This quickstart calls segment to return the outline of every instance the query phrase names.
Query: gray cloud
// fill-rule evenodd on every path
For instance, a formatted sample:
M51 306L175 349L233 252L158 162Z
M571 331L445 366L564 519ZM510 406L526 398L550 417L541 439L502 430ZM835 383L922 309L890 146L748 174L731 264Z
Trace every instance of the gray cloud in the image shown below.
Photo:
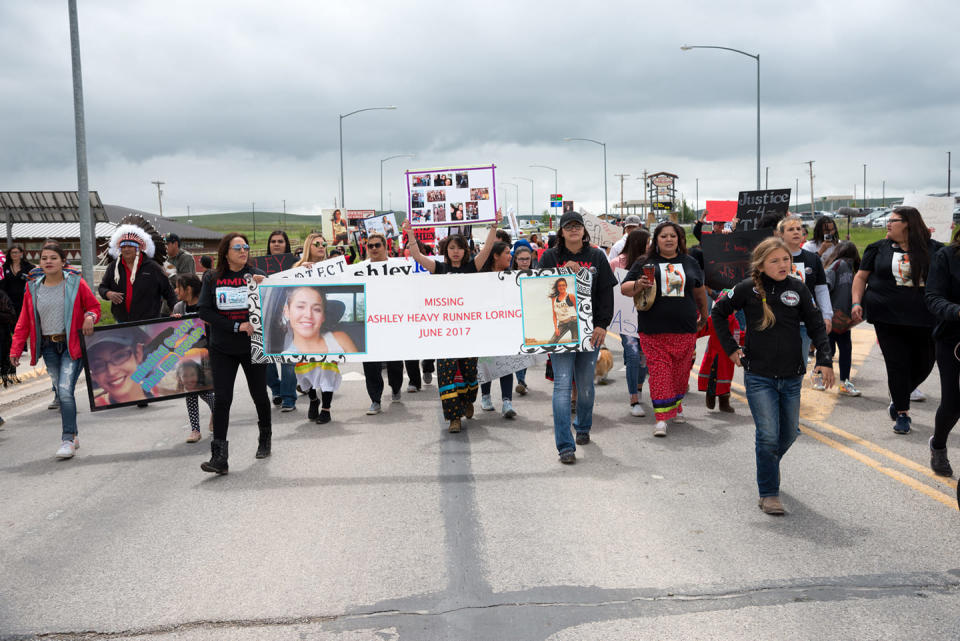
M80 2L90 180L107 201L152 210L155 198L150 179L166 179L169 210L223 210L286 198L292 211L331 205L338 191L337 114L368 106L397 104L398 111L362 113L344 120L345 174L349 205L379 205L379 159L397 153L417 153L416 166L496 161L502 176L527 175L536 180L537 208L545 207L553 175L527 166L538 162L558 167L564 192L591 208L603 207L599 148L559 142L565 136L593 137L608 142L609 175L663 169L680 174L687 195L699 176L701 198L730 198L754 184L755 61L724 51L680 51L680 44L718 44L761 53L763 163L785 187L804 177L802 161L816 158L818 193L849 193L868 163L868 178L887 179L887 193L945 189L945 151L957 143L958 66L952 31L960 16L957 6L919 2L834 3L626 3L477 3L452 9L450 3L279 3L242 5L230 2ZM68 27L62 3L6 3L0 7L0 86L9 99L0 104L0 136L7 151L0 159L10 189L68 188L75 180ZM398 207L403 159L387 164ZM521 185L520 211L529 209L529 186ZM611 203L619 196L619 182L609 180Z

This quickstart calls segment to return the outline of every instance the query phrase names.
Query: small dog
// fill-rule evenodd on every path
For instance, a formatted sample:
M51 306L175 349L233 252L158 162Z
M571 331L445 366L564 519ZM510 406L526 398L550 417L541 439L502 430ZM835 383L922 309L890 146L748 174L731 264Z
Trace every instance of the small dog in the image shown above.
M613 357L608 347L602 346L599 352L595 368L595 384L604 385L608 383L607 374L613 369Z

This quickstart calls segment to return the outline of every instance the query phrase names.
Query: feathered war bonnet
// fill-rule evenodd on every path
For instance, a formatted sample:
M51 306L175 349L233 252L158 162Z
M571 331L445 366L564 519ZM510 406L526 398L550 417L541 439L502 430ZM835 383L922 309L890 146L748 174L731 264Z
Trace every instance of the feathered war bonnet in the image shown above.
M146 223L142 218L128 216L123 219L110 238L107 251L110 256L116 259L115 264L115 279L118 284L121 280L120 273L120 249L125 246L131 246L136 247L137 251L131 271L130 281L134 282L137 271L143 259L142 254L146 254L148 260L155 257L157 246L152 237L151 230L146 228L141 222ZM140 220L130 220L136 218Z

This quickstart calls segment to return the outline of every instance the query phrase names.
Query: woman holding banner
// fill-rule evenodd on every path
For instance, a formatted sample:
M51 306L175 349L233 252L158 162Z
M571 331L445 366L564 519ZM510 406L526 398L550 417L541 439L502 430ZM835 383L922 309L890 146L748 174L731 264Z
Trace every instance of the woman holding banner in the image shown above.
M81 331L86 337L92 335L94 326L100 319L100 305L87 284L79 274L65 272L65 252L56 241L47 240L41 249L40 264L43 275L28 283L25 289L21 313L13 337L10 359L13 366L17 367L25 345L29 342L32 366L36 365L41 354L51 379L60 408L62 430L61 441L56 458L71 459L79 446L74 389L82 367Z
M274 364L270 362L267 366L267 386L271 389L273 406L281 406L281 412L294 412L297 398L296 379L293 364L286 363ZM267 255L291 253L290 243L286 232L282 230L275 230L270 234L267 245ZM279 366L279 376L277 371Z
M607 328L613 317L613 288L617 282L604 252L592 246L581 214L571 211L563 214L560 220L560 233L556 246L544 252L539 263L541 268L566 268L576 273L586 268L593 272L591 295L594 327L589 350L552 352L551 357L554 378L553 409L555 442L562 464L575 464L576 444L584 445L590 442L594 399L594 376L598 350L604 343ZM577 419L572 423L577 437L571 439L571 400L574 381L577 388L576 411Z
M449 422L448 431L452 433L460 432L462 426L461 418L472 418L474 414L474 404L477 393L477 357L471 358L450 358L437 360L438 385L444 416ZM496 241L497 226L502 219L502 214L498 209L495 221L490 227L486 240L480 252L471 260L469 256L469 244L464 236L457 234L447 236L442 246L443 262L438 262L422 254L417 243L413 229L408 219L402 225L413 257L421 266L432 274L467 274L476 273L482 268L490 254ZM460 383L455 382L458 369L462 379Z
M514 245L512 262L510 268L511 270L528 271L532 270L534 254L533 249L530 243L522 239L517 241ZM526 394L528 390L526 379L527 368L516 371L517 383L515 391L522 396Z
M306 238L300 260L294 264L294 267L304 266L309 267L316 263L327 259L326 243L321 233L311 233Z
M626 276L621 287L621 294L633 297L643 289L653 289L654 301L646 310L638 311L639 343L647 359L650 377L650 395L656 418L654 436L666 437L668 419L676 423L685 423L682 402L688 388L690 371L695 352L697 331L707 324L708 310L703 273L695 259L687 255L684 229L672 222L663 222L654 230L652 246L647 256L635 263Z
M504 271L510 268L511 257L510 244L498 240L494 245L490 255L482 271L487 272L497 272ZM509 419L515 418L516 412L512 406L512 398L513 374L510 373L500 377L499 381L502 403L502 417ZM495 408L491 397L492 387L492 381L488 381L481 384L481 408L485 411L494 411Z
M270 402L266 392L266 364L256 364L251 361L250 337L253 332L247 306L247 276L259 281L264 278L263 272L249 264L250 247L245 235L238 233L228 233L220 240L216 268L203 282L199 304L199 315L208 325L209 354L212 371L215 397L214 414L214 437L211 443L211 459L201 464L201 469L209 473L228 474L228 446L227 435L237 369L242 368L257 412L259 435L256 459L267 458L271 453L272 421L270 411Z

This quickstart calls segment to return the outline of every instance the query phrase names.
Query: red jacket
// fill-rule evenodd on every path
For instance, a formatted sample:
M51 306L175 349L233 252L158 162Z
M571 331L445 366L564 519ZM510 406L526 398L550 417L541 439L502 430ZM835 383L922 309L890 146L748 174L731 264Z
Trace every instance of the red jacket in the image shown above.
M94 323L100 321L100 305L87 283L77 274L64 272L65 283L65 332L68 337L68 348L71 358L75 360L82 358L82 351L80 343L80 334L86 312L93 312L95 316ZM31 366L37 365L40 355L41 335L36 332L39 321L39 313L34 307L33 301L37 288L41 286L45 278L41 277L29 283L25 289L22 310L14 332L10 356L18 359L22 353L29 337L31 360Z

